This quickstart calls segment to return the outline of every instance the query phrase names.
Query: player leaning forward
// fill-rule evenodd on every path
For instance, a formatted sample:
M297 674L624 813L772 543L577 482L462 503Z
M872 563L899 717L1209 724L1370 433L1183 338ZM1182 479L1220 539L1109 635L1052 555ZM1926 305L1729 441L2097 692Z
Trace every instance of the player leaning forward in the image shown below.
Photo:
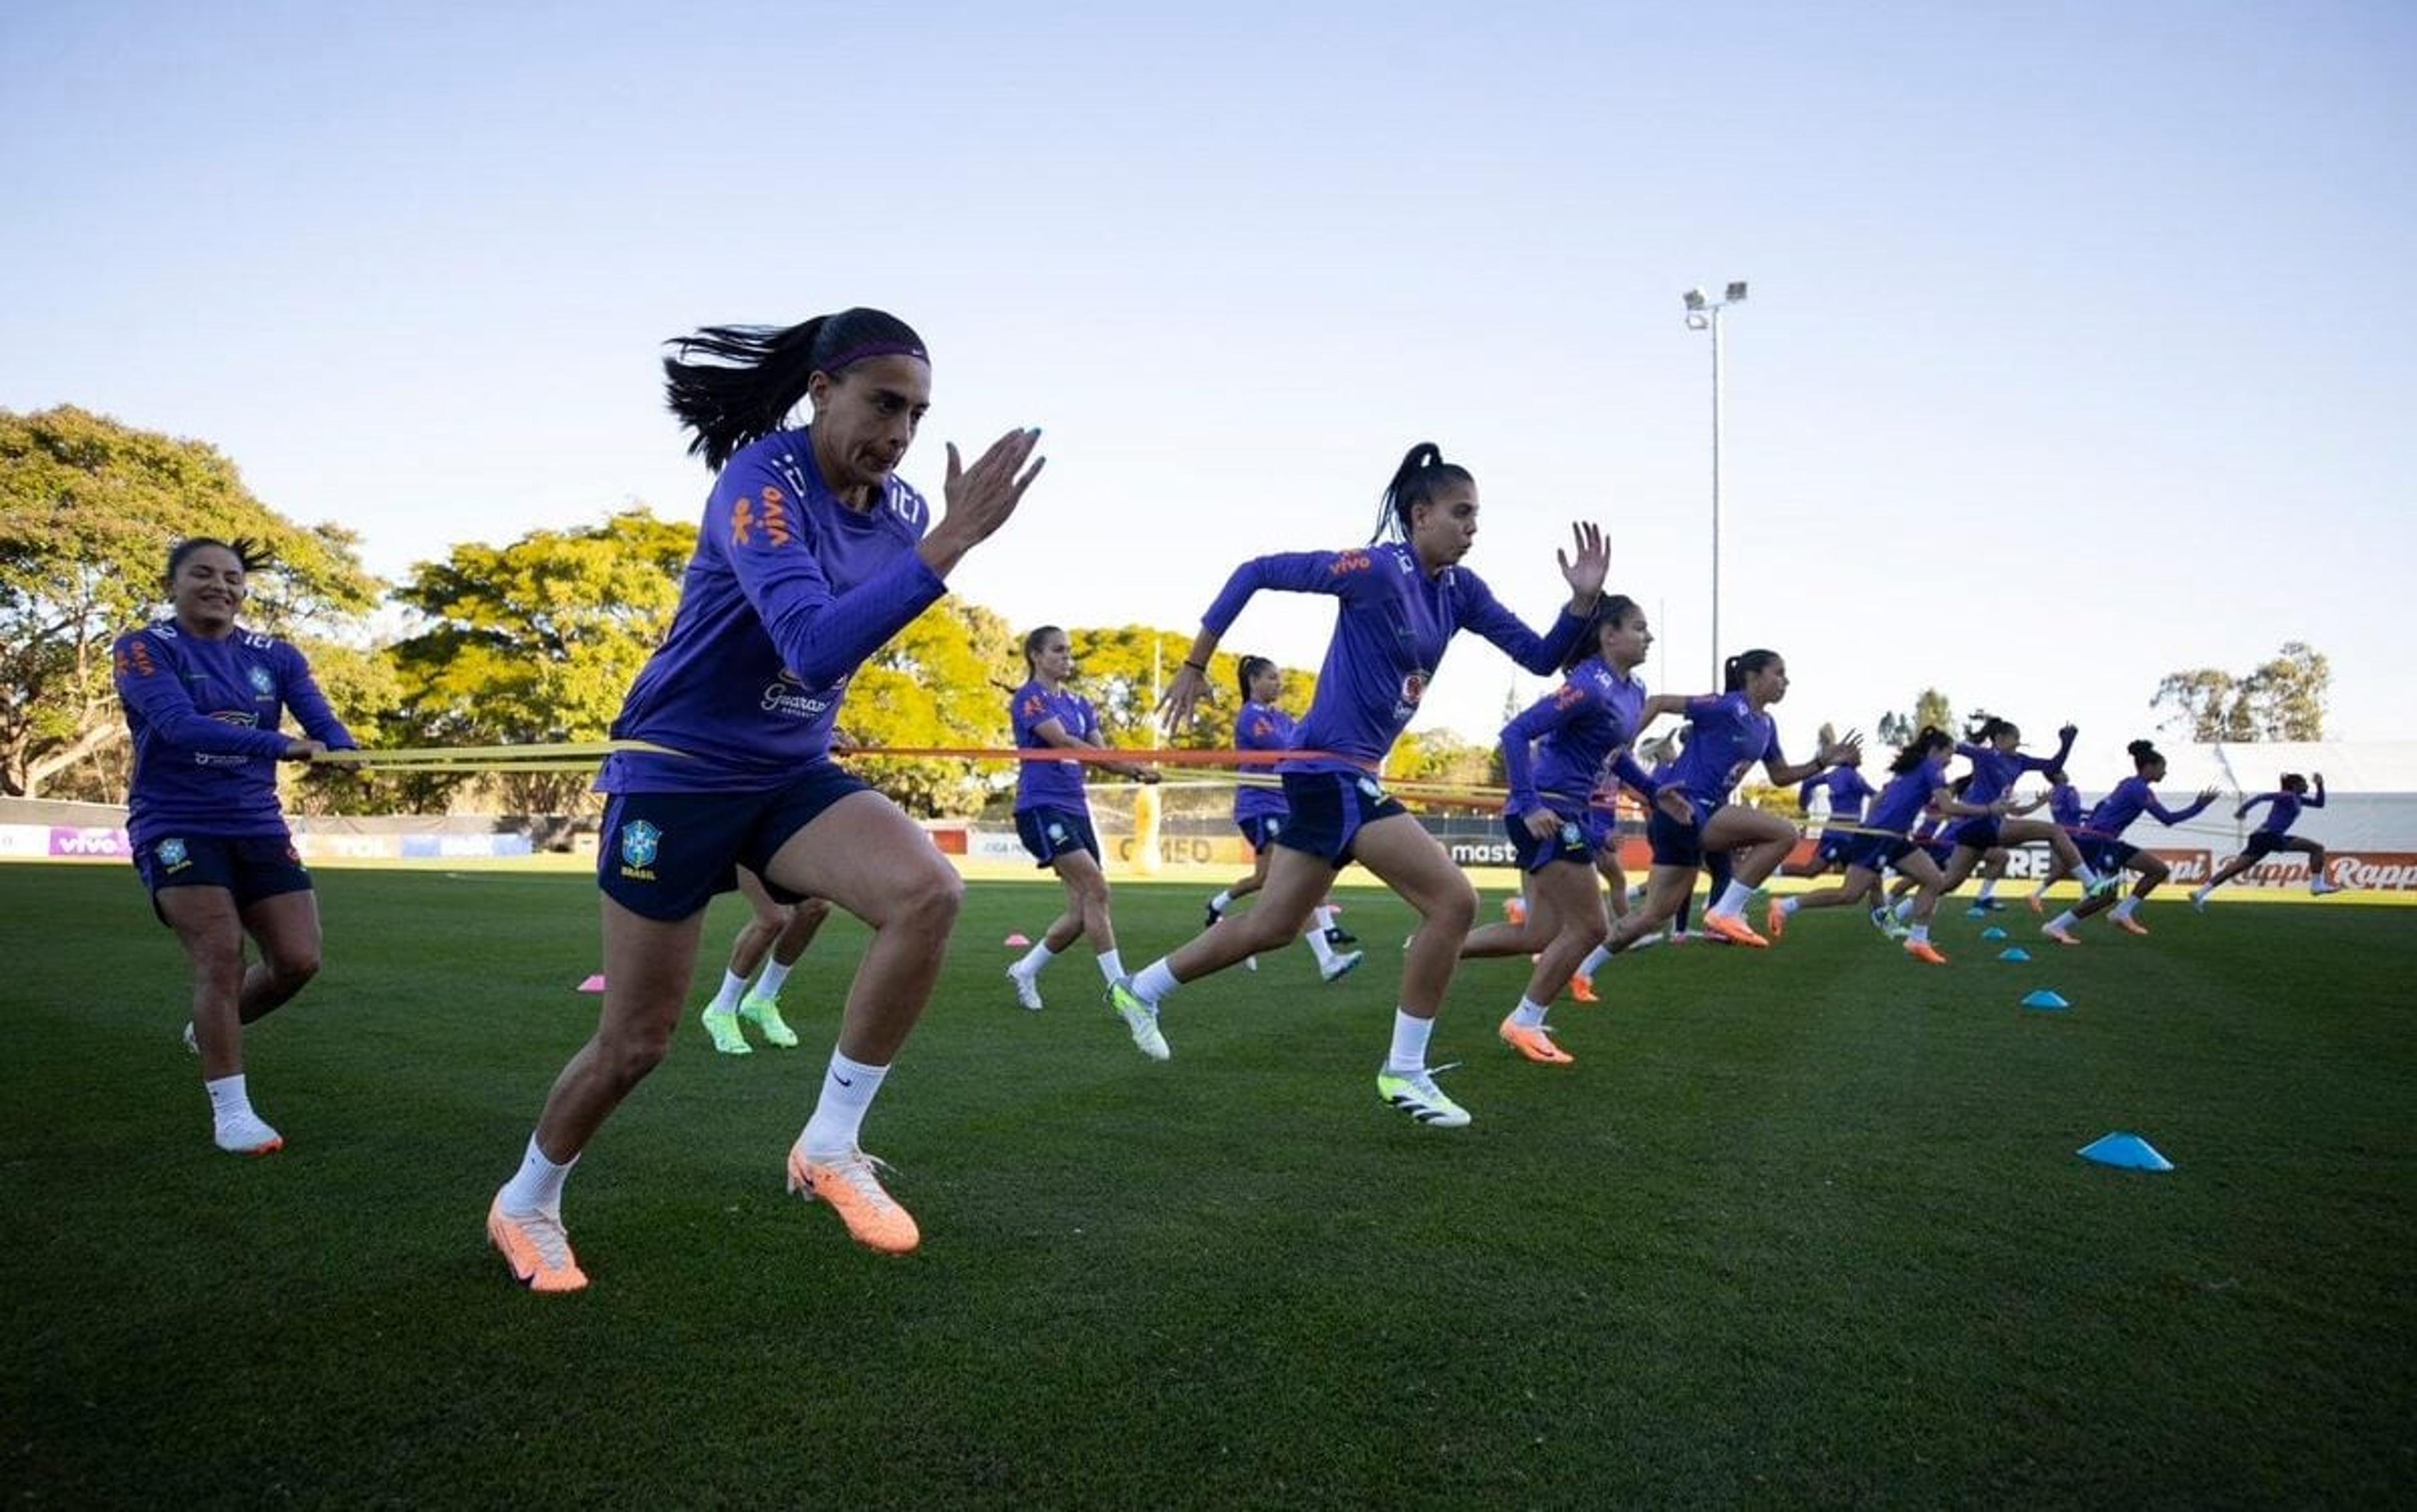
M563 1178L606 1117L665 1055L692 974L706 907L744 864L781 900L819 896L864 920L874 931L846 1000L840 1036L811 1117L786 1158L790 1189L831 1204L856 1240L884 1253L911 1251L920 1235L859 1146L859 1128L884 1076L931 997L964 891L956 874L899 808L830 760L836 708L859 664L945 593L945 574L1008 519L1038 472L1037 431L1011 431L967 468L949 448L945 518L932 526L925 500L893 475L930 404L931 366L921 340L895 316L859 308L785 328L709 328L682 342L666 365L671 407L694 435L691 449L717 472L672 630L632 686L614 732L682 754L618 753L598 784L610 796L600 850L605 993L598 1030L557 1077L520 1170L494 1197L487 1229L518 1279L546 1291L585 1287L559 1216ZM807 426L782 428L801 402L812 408Z

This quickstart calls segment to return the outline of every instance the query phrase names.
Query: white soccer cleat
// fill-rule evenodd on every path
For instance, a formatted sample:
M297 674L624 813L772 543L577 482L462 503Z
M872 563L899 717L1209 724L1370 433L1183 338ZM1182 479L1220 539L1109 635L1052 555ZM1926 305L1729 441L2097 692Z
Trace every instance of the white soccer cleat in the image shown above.
M1154 1061L1163 1061L1171 1059L1171 1049L1159 1028L1155 1009L1132 991L1128 979L1112 984L1108 992L1109 1004L1126 1023L1134 1044L1141 1052Z
M1037 985L1037 981L1033 976L1010 968L1005 974L1013 985L1019 1003L1026 1010L1037 1012L1044 1009L1044 1003Z
M1320 972L1323 980L1328 983L1335 982L1360 966L1364 958L1364 952L1355 951L1334 955L1320 965Z
M246 1111L220 1118L216 1122L214 1139L219 1148L229 1153L250 1155L264 1155L281 1150L281 1136L251 1111Z

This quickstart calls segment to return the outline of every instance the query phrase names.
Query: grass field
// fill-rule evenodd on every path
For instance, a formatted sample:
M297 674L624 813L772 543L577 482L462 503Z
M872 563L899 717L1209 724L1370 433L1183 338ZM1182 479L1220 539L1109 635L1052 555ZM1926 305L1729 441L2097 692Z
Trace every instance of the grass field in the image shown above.
M571 1178L565 1212L595 1286L570 1299L522 1293L481 1240L486 1200L515 1163L552 1076L593 1025L594 890L578 877L322 871L328 967L303 999L251 1033L254 1099L289 1144L262 1161L217 1153L183 1023L182 961L126 868L0 866L9 1041L0 1078L9 1240L0 1260L15 1321L0 1345L0 1481L12 1505L1594 1506L1644 1504L2409 1504L2417 1489L2417 1056L2409 1011L2417 912L2367 907L2150 906L2153 934L1997 964L1960 912L1939 929L1952 969L1915 966L1847 914L1804 919L1776 952L1658 949L1607 970L1602 1008L1556 1010L1574 1067L1532 1067L1493 1039L1525 963L1465 968L1436 1043L1470 1130L1416 1128L1375 1099L1406 910L1379 893L1345 896L1371 966L1325 987L1303 951L1186 989L1166 1012L1174 1061L1146 1062L1103 1009L1087 955L1054 965L1042 1015L1012 1006L1000 938L1046 922L1055 886L977 883L938 999L867 1125L927 1237L918 1256L884 1261L782 1192L782 1155L804 1118L863 931L835 923L784 995L806 1048L722 1059L692 1025ZM1128 960L1138 967L1197 922L1198 888L1129 886L1116 899ZM2180 1167L2158 1176L2092 1167L2073 1151L2115 1128L2141 1132ZM2060 1016L2014 1007L2042 985L2074 1000ZM728 899L710 922L710 957L739 919Z

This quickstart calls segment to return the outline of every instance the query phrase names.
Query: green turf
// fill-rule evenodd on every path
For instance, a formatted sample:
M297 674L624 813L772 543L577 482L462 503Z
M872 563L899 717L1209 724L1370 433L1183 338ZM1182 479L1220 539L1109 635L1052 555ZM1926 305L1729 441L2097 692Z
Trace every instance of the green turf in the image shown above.
M1603 1008L1556 1011L1575 1067L1531 1067L1492 1038L1525 966L1465 969L1436 1044L1472 1129L1419 1129L1375 1099L1406 910L1379 893L1345 897L1372 964L1334 987L1317 984L1305 951L1186 989L1165 1016L1175 1061L1146 1062L1102 1007L1087 956L1054 965L1043 1015L1012 1006L1000 939L1054 912L1054 886L977 883L938 998L867 1129L927 1236L917 1257L882 1260L782 1192L782 1154L802 1121L863 931L835 923L783 997L804 1049L717 1058L692 1023L572 1177L566 1211L593 1290L548 1299L514 1289L479 1234L488 1195L513 1168L551 1077L593 1023L594 891L575 877L324 871L328 967L302 1000L251 1035L254 1100L290 1141L273 1159L220 1155L179 1027L183 966L128 871L0 866L10 1034L0 1082L9 1227L0 1272L15 1317L0 1346L0 1486L22 1505L1591 1506L1652 1504L2407 1504L2417 1485L2417 1091L2406 985L2417 969L2417 913L2376 908L2151 905L2154 933L1999 965L1960 914L1941 924L1950 970L1910 964L1847 913L1806 919L1775 952L1659 949L1611 968ZM1133 965L1184 938L1199 889L1131 886L1115 905ZM2151 1176L2087 1165L2073 1151L2115 1128L2145 1134L2180 1169ZM2014 1006L2039 985L2074 1000L2060 1016ZM738 920L729 901L711 919L709 958Z

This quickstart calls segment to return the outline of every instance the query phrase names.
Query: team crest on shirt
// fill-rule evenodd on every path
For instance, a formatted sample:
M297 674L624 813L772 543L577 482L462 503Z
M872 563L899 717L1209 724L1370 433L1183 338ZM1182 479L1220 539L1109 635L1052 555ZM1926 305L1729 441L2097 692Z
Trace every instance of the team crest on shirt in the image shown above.
M659 853L662 831L650 822L641 819L623 825L620 838L623 863L622 876L652 880L652 872L644 869L652 866Z
M248 680L257 695L263 699L273 698L278 691L274 676L264 666L255 664L248 670Z
M155 848L156 857L163 868L171 872L181 870L190 863L187 844L180 838L171 837L160 841Z

